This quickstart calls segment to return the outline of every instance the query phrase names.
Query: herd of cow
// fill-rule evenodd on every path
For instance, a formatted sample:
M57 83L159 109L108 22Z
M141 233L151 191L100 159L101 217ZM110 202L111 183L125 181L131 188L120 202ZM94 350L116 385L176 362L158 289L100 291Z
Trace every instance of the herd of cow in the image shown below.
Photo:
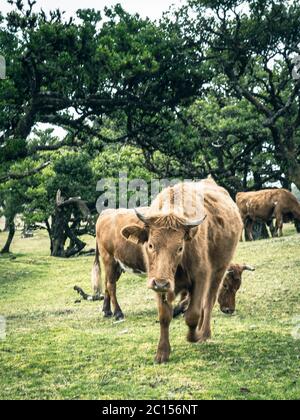
M200 182L188 182L164 189L153 202L150 207L137 210L106 210L99 217L96 228L97 245L95 262L92 273L92 284L95 295L102 295L100 255L105 269L105 286L103 312L105 317L114 317L120 321L124 316L117 299L116 290L118 281L123 272L146 274L148 288L156 292L160 325L160 337L156 358L157 363L168 362L170 354L169 327L173 317L183 313L188 327L187 341L202 343L211 338L211 324L212 312L217 299L223 312L231 315L235 310L235 296L241 285L243 271L255 269L247 265L231 264L245 225L251 239L253 223L260 219L270 226L272 235L282 235L283 222L293 218L300 221L300 205L296 198L287 190L278 189L261 191L256 193L239 193L235 204L226 189L219 187L211 177ZM196 220L191 198L197 195L200 190L203 198L203 210L200 217ZM173 304L177 296L181 296L179 305L173 308ZM276 218L276 228L272 226ZM181 200L175 200L179 195Z

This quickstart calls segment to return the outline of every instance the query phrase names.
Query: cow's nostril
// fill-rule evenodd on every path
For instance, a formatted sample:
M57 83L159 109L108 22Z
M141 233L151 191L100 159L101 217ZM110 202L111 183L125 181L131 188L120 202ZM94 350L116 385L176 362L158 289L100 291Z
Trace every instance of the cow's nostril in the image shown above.
M166 290L170 288L170 283L166 280L159 280L161 281L154 280L154 285L157 289L162 290Z
M231 315L235 312L235 310L228 308L223 308L222 311L224 314Z

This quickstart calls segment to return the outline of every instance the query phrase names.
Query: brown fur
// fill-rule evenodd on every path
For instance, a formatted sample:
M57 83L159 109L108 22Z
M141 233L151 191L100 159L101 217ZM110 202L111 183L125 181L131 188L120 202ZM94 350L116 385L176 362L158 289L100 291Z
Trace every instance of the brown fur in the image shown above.
M105 317L109 317L114 316L117 320L123 318L124 316L117 299L117 283L121 275L124 271L121 264L132 269L136 273L146 272L146 267L144 261L143 251L141 246L125 240L121 234L121 230L130 223L139 226L143 225L132 210L122 210L108 210L103 212L99 218L96 227L96 236L97 248L102 259L105 271L105 290L103 312ZM101 277L96 288L94 281L92 285L95 293L100 294L102 289L101 284ZM100 268L99 257L94 264ZM112 313L111 304L114 308Z
M231 264L228 269L228 271L220 287L218 297L218 302L220 306L221 311L226 314L231 315L235 312L236 308L236 293L240 290L242 283L242 278L244 271L248 270L249 271L255 271L255 269L245 265Z
M145 224L141 227L135 224L125 227L122 231L123 236L130 242L138 243L144 243L144 261L146 262L148 278L148 287L156 291L161 332L156 358L157 363L166 362L169 358L171 349L169 339L169 326L173 316L172 304L177 293L183 290L188 290L190 295L190 303L184 318L189 328L188 337L189 342L203 342L211 338L211 318L219 287L233 256L242 231L242 223L238 209L226 190L218 186L213 180L209 179L198 183L179 184L173 188L172 195L169 189L163 191L151 205L148 215L148 219L152 217L151 223ZM162 208L160 203L164 202L164 195L173 196L184 190L184 196L194 195L196 188L203 188L205 213L207 217L199 227L191 226L187 229L184 223L180 223L175 229L168 224L161 224L162 217L158 218L157 209ZM192 209L184 205L181 209L176 209L169 214L174 218L179 215L177 222L182 220L182 214L187 222L196 219Z
M284 221L292 219L300 220L300 205L297 199L290 191L283 189L271 189L254 192L241 193L237 194L236 201L239 208L244 225L251 240L253 240L253 226L256 220L261 220L268 224L271 230L272 236L283 236L283 225ZM276 227L274 229L272 224L274 217L276 220Z

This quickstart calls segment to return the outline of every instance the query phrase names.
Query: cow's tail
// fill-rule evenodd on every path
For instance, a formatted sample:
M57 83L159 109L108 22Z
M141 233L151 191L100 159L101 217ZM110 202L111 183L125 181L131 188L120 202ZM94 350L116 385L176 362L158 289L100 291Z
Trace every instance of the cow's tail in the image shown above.
M93 293L95 297L100 297L102 294L102 290L101 271L100 254L98 244L96 240L96 254L91 276L92 286Z

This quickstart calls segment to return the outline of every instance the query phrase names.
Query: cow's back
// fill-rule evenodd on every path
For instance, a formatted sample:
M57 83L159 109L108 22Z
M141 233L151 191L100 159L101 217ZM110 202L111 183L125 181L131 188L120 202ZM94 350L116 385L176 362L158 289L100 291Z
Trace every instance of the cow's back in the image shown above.
M142 226L142 224L137 217L134 210L120 209L115 210L106 210L102 212L97 221L96 230L97 241L100 250L100 254L106 253L116 260L122 262L123 265L137 272L145 272L145 266L142 246L131 243L125 240L121 234L121 231L125 226L134 224ZM145 212L148 209L144 209Z
M202 181L204 188L204 206L207 217L207 221L199 228L197 238L199 247L206 243L208 248L207 249L208 257L213 265L217 268L217 266L222 267L230 264L241 236L243 225L238 207L225 189L215 184L214 185L209 181Z
M238 193L236 198L237 204L243 217L248 217L254 220L260 219L268 221L272 218L276 207L283 213L287 213L298 206L296 197L289 191L285 189L268 189L255 192Z

